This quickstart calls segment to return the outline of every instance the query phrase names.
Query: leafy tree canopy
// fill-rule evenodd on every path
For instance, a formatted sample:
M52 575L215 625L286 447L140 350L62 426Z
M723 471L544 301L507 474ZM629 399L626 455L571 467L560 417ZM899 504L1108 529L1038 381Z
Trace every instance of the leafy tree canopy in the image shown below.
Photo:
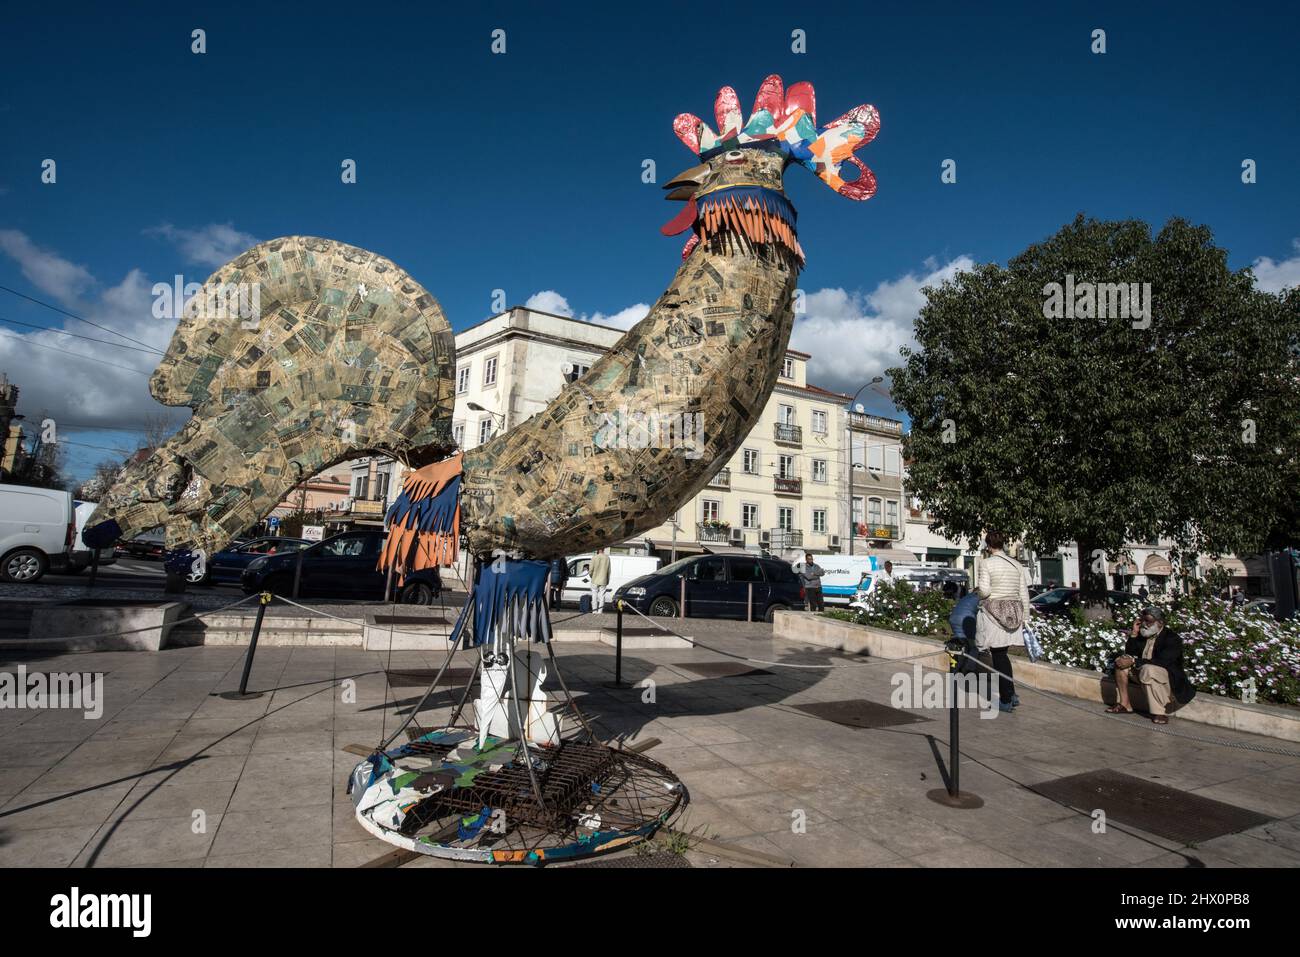
M1101 222L1080 216L1045 241L1031 246L1003 267L987 264L930 289L916 324L916 349L903 349L904 366L891 370L893 399L911 417L909 487L935 515L937 529L952 537L976 538L984 529L999 528L1041 551L1078 541L1083 558L1099 547L1116 556L1123 543L1171 536L1184 550L1249 554L1300 535L1296 500L1300 476L1300 289L1274 295L1257 290L1250 270L1232 271L1208 228L1173 218L1156 234L1142 221ZM1137 292L1124 319L1114 283ZM1136 313L1148 288L1149 321Z

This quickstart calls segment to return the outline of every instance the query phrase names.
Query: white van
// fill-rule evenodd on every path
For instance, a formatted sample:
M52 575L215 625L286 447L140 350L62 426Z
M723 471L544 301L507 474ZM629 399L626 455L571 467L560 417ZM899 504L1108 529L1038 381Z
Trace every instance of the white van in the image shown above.
M68 574L79 574L92 564L92 551L83 543L82 536L90 517L98 507L98 503L74 500L75 528L71 550L62 559L52 556L52 568L57 572ZM99 549L98 565L101 567L115 563L115 550L113 546Z
M822 581L823 597L828 604L846 604L851 601L858 588L864 574L869 575L869 584L879 569L883 567L883 562L873 555L850 555L833 554L814 554L813 561L825 571ZM805 558L800 554L792 564L797 565Z
M0 483L0 581L30 583L37 581L50 569L52 559L62 568L72 547L75 528L72 495L65 491Z
M612 596L617 589L638 577L658 570L662 563L661 559L656 557L622 555L610 553L610 579L607 594L607 601L612 601ZM583 595L590 595L591 588L589 571L593 553L568 557L569 576L562 594L562 601L579 604Z

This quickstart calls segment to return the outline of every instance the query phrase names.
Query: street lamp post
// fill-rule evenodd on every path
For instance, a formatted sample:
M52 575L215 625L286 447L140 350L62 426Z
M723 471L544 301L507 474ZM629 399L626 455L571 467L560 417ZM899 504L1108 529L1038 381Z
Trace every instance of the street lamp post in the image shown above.
M488 413L501 422L501 430L506 432L506 417L505 415L486 408L475 402L469 402L466 407L472 411Z

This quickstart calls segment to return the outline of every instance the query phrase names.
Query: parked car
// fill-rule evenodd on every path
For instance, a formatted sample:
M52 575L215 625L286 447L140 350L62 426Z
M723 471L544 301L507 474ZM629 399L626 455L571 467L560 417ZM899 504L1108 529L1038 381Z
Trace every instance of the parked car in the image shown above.
M1068 614L1070 609L1080 605L1080 590L1076 588L1054 588L1031 598L1031 610L1039 614L1048 615ZM1140 601L1139 596L1133 593L1115 590L1105 592L1107 604L1116 609Z
M74 500L75 526L71 551L52 557L51 567L56 573L76 575L83 571L92 564L92 550L82 542L82 536L88 520L98 506L99 503ZM98 550L98 565L102 567L114 563L116 559L115 548L105 547Z
M52 559L64 564L73 545L76 528L72 496L66 491L0 483L0 580L18 583L38 582L51 566Z
M437 566L407 573L397 593L397 600L404 604L431 605L442 597L442 585L439 571Z
M305 539L289 537L264 537L236 543L211 556L208 560L203 574L192 573L186 577L192 584L224 583L239 583L242 573L252 561L261 556L295 552L313 543Z
M257 556L249 563L240 576L240 585L245 593L267 591L284 596L292 596L297 565L301 558L299 596L350 597L360 599L383 599L387 576L376 568L385 534L382 530L349 530L299 550Z
M641 576L652 573L660 567L661 559L656 557L609 554L610 564L610 578L607 594L612 594L624 585ZM567 557L569 573L561 597L561 603L566 601L579 604L583 596L590 595L590 568L592 552Z
M142 559L162 559L165 551L165 531L161 526L146 531L130 539L119 542L115 549L115 556Z
M659 617L678 616L682 587L685 582L686 612L689 617L746 618L751 585L754 620L772 621L775 611L784 609L801 610L805 604L805 592L791 565L779 559L733 555L702 555L689 557L637 578L615 591L614 598L623 600L644 614Z

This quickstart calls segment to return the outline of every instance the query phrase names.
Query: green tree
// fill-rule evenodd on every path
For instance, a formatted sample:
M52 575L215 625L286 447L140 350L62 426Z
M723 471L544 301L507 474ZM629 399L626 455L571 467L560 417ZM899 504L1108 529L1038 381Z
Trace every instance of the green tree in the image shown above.
M945 535L974 539L986 528L999 528L1041 551L1077 541L1083 588L1095 592L1102 582L1092 571L1099 550L1116 557L1123 542L1169 535L1185 550L1250 553L1295 530L1295 496L1300 428L1297 345L1300 340L1300 295L1259 292L1249 270L1232 271L1208 228L1173 218L1155 237L1142 221L1103 222L1080 217L1044 242L1031 246L1003 267L987 264L930 290L916 324L916 349L903 349L904 366L891 370L894 399L913 421L907 442L911 492L925 501ZM1150 323L1130 305L1129 318L1097 315L1087 307L1085 284L1149 284ZM1066 287L1069 276L1076 290L1075 318L1059 317L1053 283Z

